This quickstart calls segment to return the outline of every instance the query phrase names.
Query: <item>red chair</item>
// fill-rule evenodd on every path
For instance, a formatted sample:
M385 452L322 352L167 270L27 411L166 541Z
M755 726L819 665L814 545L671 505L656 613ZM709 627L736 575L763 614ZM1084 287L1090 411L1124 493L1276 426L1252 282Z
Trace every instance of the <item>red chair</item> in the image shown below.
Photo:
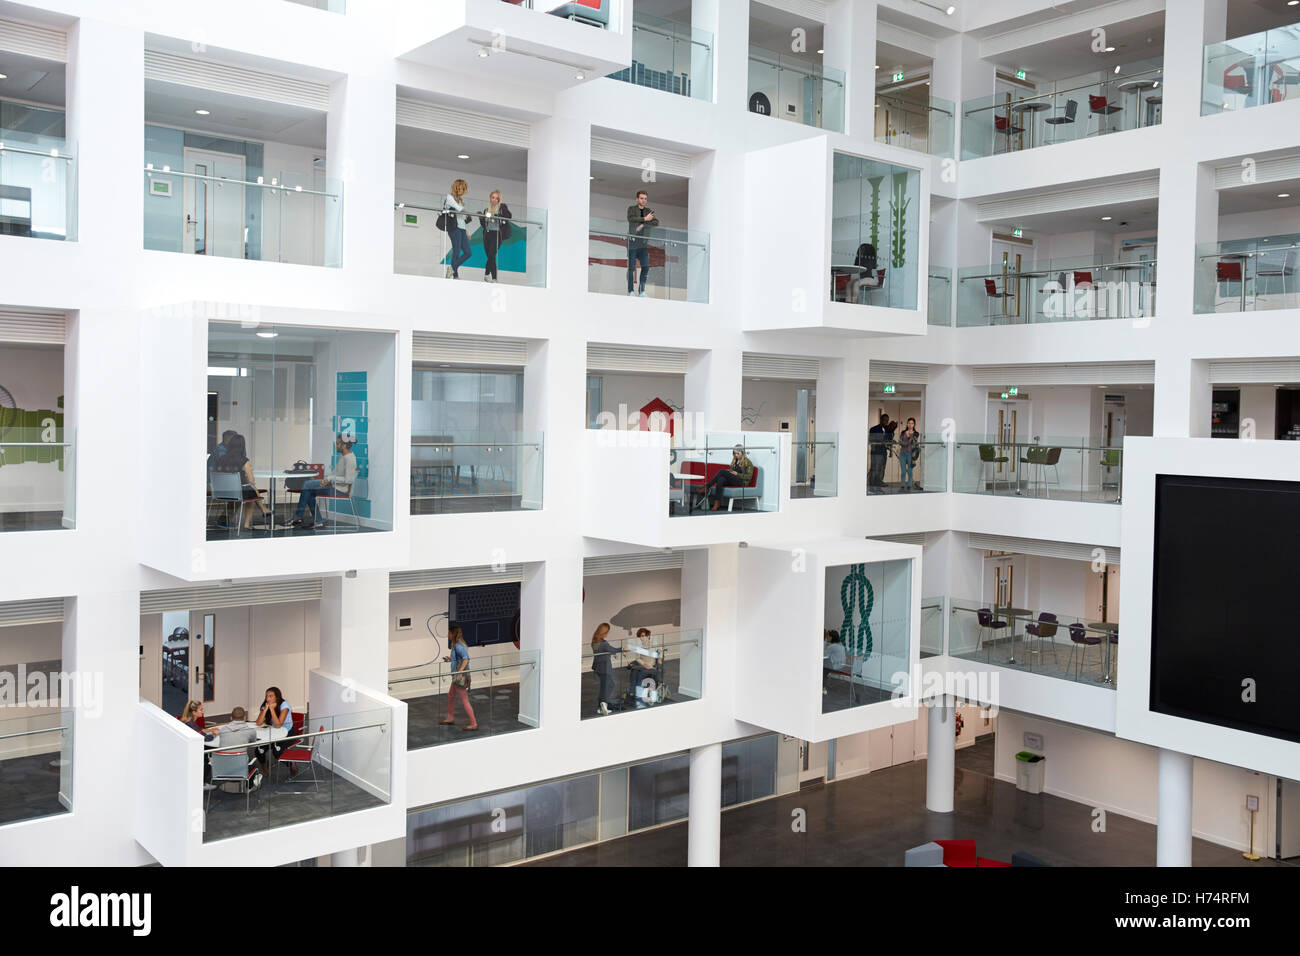
M943 850L943 865L950 867L975 867L977 863L975 840L937 840L935 841Z
M981 857L977 857L976 864L977 867L1010 867L1012 863Z
M1082 286L1091 287L1093 284L1093 279L1091 271L1077 271L1076 269L1073 273L1074 286L1078 287Z
M994 116L995 131L1003 134L1020 133L1024 132L1024 128L1012 125L1009 119L1005 117Z
M314 786L319 789L318 781L315 773L314 752L320 737L311 737L304 740L297 740L290 744L279 756L279 763L297 767L305 764L310 767ZM293 730L290 735L298 735L303 734L304 716L295 713ZM324 726L320 725L319 731L324 732Z
M1090 113L1101 115L1109 115L1122 110L1122 106L1110 104L1105 96L1089 94Z

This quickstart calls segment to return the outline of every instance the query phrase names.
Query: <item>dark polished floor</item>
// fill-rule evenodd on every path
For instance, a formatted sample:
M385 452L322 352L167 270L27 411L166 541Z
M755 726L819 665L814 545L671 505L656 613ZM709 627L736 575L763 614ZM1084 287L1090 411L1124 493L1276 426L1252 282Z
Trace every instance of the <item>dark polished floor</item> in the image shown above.
M974 838L980 855L1007 861L1016 850L1024 850L1055 866L1154 866L1155 826L1114 814L1106 815L1106 832L1093 832L1092 808L1059 797L1021 793L1012 785L966 767L988 759L983 749L992 747L991 739L958 752L954 813L942 815L925 810L925 760L913 762L729 810L722 815L721 862L727 866L902 866L905 849L936 839ZM684 866L687 858L687 827L684 822L534 861L531 866ZM1240 852L1197 839L1192 842L1194 866L1288 866L1268 859L1249 864ZM807 833L792 832L792 810L806 810Z
M448 695L443 692L422 697L406 698L408 726L407 735L407 750L414 750L467 739L473 736L490 736L530 729L529 725L518 720L519 706L519 685L515 683L492 686L486 685L480 674L475 674L472 679L477 682L470 690L470 703L479 729L472 734L462 729L469 724L468 716L457 706L454 725L441 725L440 721L446 719Z
M287 777L287 770L276 766L271 776L247 800L243 792L228 792L220 787L212 791L205 819L204 842L219 840L383 805L380 799L339 777L317 764L315 768L317 786L313 785L310 772L304 768L294 777Z
M57 530L63 528L63 511L34 511L32 512L6 512L0 513L0 533L6 532L40 530Z
M58 799L60 769L51 764L61 758L57 751L0 760L0 825L54 814L67 812Z
M481 492L472 494L419 497L412 497L410 503L410 512L412 516L444 514L479 513L522 510L522 498L517 494Z
M660 706L696 699L682 696L679 689L680 660L670 659L664 663L664 680L660 692L667 695L656 704L647 706L629 694L629 670L625 665L613 668L615 687L615 702L610 703L611 715L600 715L598 710L599 679L594 671L584 670L581 681L581 718L613 717L620 713L644 709L648 706Z

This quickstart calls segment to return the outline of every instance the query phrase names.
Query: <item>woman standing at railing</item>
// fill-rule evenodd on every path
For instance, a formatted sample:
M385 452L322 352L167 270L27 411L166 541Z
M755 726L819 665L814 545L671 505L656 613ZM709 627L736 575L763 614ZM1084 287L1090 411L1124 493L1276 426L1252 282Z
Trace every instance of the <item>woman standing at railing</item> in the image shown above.
M898 454L900 463L901 475L900 488L905 491L920 490L921 486L914 481L913 472L914 466L920 452L919 446L921 437L916 427L915 418L908 417L905 428L900 434L898 440Z
M481 211L480 222L486 259L484 281L498 282L497 254L500 247L509 239L512 226L507 220L511 219L512 215L507 205L502 202L500 190L494 190L489 194L489 206Z
M447 215L447 233L451 243L450 264L453 279L459 279L459 267L471 257L468 234L459 222L457 215L466 211L462 200L468 190L468 183L462 179L455 179L444 201L444 211ZM472 216L463 215L464 226L468 226L472 221Z
M597 699L598 715L606 715L610 713L609 702L614 693L613 666L612 661L613 655L619 653L619 649L606 641L610 628L609 623L600 623L594 633L590 643L593 656L592 669L597 675L599 682Z
M469 654L460 626L451 624L448 631L449 655L443 657L443 661L451 663L452 681L448 691L448 702L447 717L439 724L446 725L455 725L455 703L459 699L470 723L464 727L465 732L478 730L475 714L469 699L468 691L471 685L471 678L468 672L470 664Z

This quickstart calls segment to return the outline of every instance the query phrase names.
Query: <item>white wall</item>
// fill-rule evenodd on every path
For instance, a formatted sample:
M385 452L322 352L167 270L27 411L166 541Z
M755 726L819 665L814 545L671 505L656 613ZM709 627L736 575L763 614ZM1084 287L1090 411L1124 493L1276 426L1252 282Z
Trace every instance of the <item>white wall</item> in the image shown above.
M611 621L617 613L632 605L647 602L680 601L682 597L682 569L665 570L584 576L583 626L582 637L588 641L599 623ZM659 620L630 629L620 626L611 626L610 639L617 639L633 635L643 625L654 634L669 633L681 630L685 625L675 626L670 622ZM668 656L676 656L675 651Z
M684 409L685 379L684 375L646 375L620 372L594 371L590 375L598 375L602 378L601 395L602 410L618 416L620 405L626 406L628 421L636 421L635 417L641 408L655 398L660 398L676 409Z
M1300 204L1291 203L1267 210L1245 213L1232 214L1220 216L1218 220L1218 237L1220 241L1265 237L1276 235L1293 235L1300 227Z

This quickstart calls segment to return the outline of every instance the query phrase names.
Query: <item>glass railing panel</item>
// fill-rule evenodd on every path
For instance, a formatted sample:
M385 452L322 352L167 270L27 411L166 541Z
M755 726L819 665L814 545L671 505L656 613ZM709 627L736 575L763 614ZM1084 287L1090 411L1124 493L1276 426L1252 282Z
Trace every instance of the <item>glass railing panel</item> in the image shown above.
M638 710L700 698L702 691L703 657L703 631L695 629L638 636L616 637L611 634L598 643L584 642L581 660L582 683L581 700L581 719L588 719L624 711Z
M824 626L838 631L843 652L831 651L831 645L823 645L823 689L821 713L828 713L889 700L910 671L911 560L894 560L826 568L828 598L833 602L838 598L837 613L828 616Z
M1104 441L1076 438L1039 437L1024 441L1000 440L975 436L960 436L954 443L954 489L957 493L1008 495L1070 501L1121 504L1123 456L1122 447L1107 446Z
M74 144L62 138L9 129L0 128L0 235L6 235L72 241L77 239L77 177Z
M491 651L490 647L471 648L469 666L453 673L450 663L439 658L418 665L390 669L388 676L389 694L407 703L407 750L415 750L466 740L465 726L477 725L476 736L495 736L538 727L540 712L540 651L535 649Z
M838 464L838 436L834 433L818 433L815 439L792 441L792 473L791 498L832 497L837 496Z
M951 308L952 304L952 270L946 267L930 266L928 276L928 292L927 321L928 325L952 326Z
M942 492L947 490L947 446L943 441L926 439L922 433L916 440L903 439L901 426L893 435L883 440L868 440L868 469L866 490L868 494L886 494Z
M461 432L448 434L413 436L411 444L411 515L537 510L542 506L544 445L542 433L498 433Z
M919 290L919 170L836 151L833 160L831 259L829 287L831 301L905 309L917 309Z
M340 268L343 200L341 181L291 173L266 174L247 180L182 171L150 162L144 167L144 249L200 255Z
M1025 671L1100 687L1115 689L1118 659L1119 633L1115 624L1037 609L998 606L995 602L979 602L951 597L949 603L949 656L986 664Z
M1163 67L1156 61L1125 65L1091 83L1017 96L1005 93L971 99L962 103L962 159L973 159L1156 125L1161 123Z
M897 94L876 92L875 141L942 157L953 157L955 124L955 108L952 102L936 97L913 99Z
M686 25L638 13L634 13L633 34L633 60L630 67L609 75L611 78L650 88L708 101L712 101L712 34Z
M957 325L961 327L1022 324L1119 318L1132 320L1152 318L1156 309L1157 260L1151 257L1130 261L1103 261L1103 257L1094 255L962 267L957 271Z
M463 233L463 238L437 225L443 214L444 195L407 189L398 189L394 206L394 271L401 274L451 278L454 252L461 279L540 287L545 287L547 280L547 211L512 202L506 196L494 216L487 200L467 197L461 201L468 214L454 216L455 228ZM464 243L457 252L453 247L457 241Z
M643 294L650 297L695 302L709 302L710 234L697 230L686 230L643 224L639 234L632 231L638 227L624 221L592 217L590 221L588 289L592 292L632 295Z
M388 804L392 798L391 710L383 709L332 716L305 716L300 733L271 734L263 730L255 742L223 741L219 727L214 740L205 742L205 804L203 842L209 842L345 814Z
M73 430L62 428L64 412L60 410L29 410L6 407L0 394L0 531L54 530L75 527L75 462Z
M1300 234L1274 236L1221 241L1197 246L1194 303L1195 313L1232 312L1295 308L1300 306Z
M1300 94L1300 21L1289 25L1204 46L1201 115L1235 111L1296 99Z
M939 656L944 653L944 633L946 598L942 597L922 598L921 609L921 619L920 658Z
M710 433L699 439L674 446L669 455L669 502L671 516L778 511L780 497L777 485L780 474L781 436L777 433Z
M611 29L610 18L610 5L613 0L567 0L504 0L502 1L526 9L540 11L578 23L603 29Z
M771 115L829 131L842 132L844 120L844 75L842 71L789 55L751 47L749 61L749 111Z
M31 693L28 687L11 683L17 674L5 675L20 696L19 705L32 711L31 715L0 720L0 781L0 826L21 821L67 812L72 809L73 741L74 712L71 708L59 709L58 687L51 687L51 696L27 705L23 705L21 695Z

